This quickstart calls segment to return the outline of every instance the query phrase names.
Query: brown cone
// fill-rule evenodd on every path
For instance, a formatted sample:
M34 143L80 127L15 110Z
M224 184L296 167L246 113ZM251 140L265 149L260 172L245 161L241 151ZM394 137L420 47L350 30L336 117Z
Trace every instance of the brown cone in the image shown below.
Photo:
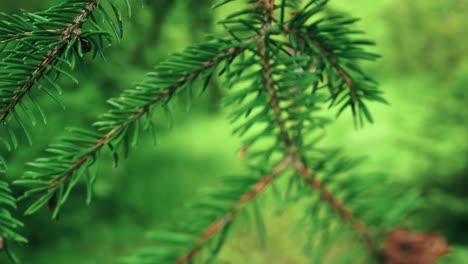
M426 234L408 230L403 228L398 228L386 234L382 254L384 257L384 264L436 264L438 258L445 255L449 252L447 242L445 238L439 234L429 233Z

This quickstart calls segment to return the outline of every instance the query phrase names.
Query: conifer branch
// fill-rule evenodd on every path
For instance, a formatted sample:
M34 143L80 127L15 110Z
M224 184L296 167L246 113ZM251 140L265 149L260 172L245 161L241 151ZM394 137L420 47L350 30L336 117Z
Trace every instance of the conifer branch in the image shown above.
M203 245L223 229L224 225L225 226L234 220L237 211L239 210L254 199L280 175L286 170L293 161L292 157L288 156L285 159L275 166L270 174L263 177L252 187L250 191L244 194L235 204L232 209L223 216L219 218L208 226L202 234L197 240L195 247L188 253L178 258L175 264L182 264L191 261L203 247Z
M83 174L90 173L85 171L90 168L96 159L99 152L104 146L109 146L117 158L117 151L114 147L118 146L125 138L129 139L130 127L139 130L139 124L142 117L147 116L148 126L152 126L150 114L153 105L160 104L164 107L181 88L191 89L190 85L201 76L209 79L215 68L223 61L235 56L245 50L244 46L231 46L228 40L215 39L188 49L183 53L175 55L170 59L157 67L156 72L148 74L147 80L137 84L135 89L125 90L120 97L108 101L113 107L94 124L99 132L79 129L72 129L74 137L64 139L62 144L52 145L49 151L55 155L48 158L39 159L28 164L36 170L25 173L24 178L14 183L34 186L32 190L25 193L20 199L28 198L39 194L42 198L32 204L24 214L32 214L49 201L55 200L58 194L58 203L53 202L53 217L56 217L61 206L65 201L72 188ZM86 180L87 185L92 187L92 180ZM173 69L174 65L180 66L183 70ZM63 187L67 190L64 194Z
M365 228L364 224L358 220L354 218L352 214L339 200L334 197L330 191L326 189L321 181L313 177L312 172L312 168L309 168L306 164L304 155L299 152L298 147L294 144L295 140L291 137L286 126L287 121L282 117L286 115L281 108L279 104L280 100L274 85L269 56L266 48L268 39L264 32L271 26L271 22L273 18L274 0L267 1L260 1L264 6L264 20L260 32L260 39L262 39L259 45L259 55L262 66L262 70L264 85L269 94L269 100L270 104L273 109L277 124L280 131L280 137L286 148L287 154L294 158L294 165L297 173L302 176L309 185L321 193L325 201L330 204L335 211L346 221L350 222L354 229L363 239L373 252L377 251L372 238ZM338 70L340 66L335 66Z
M121 15L113 0L107 1L114 13L118 24L118 28L104 6L104 1L94 0L67 0L44 11L32 13L23 11L22 16L1 14L6 19L0 22L0 40L3 44L0 49L8 54L0 60L0 125L6 129L11 141L4 140L7 150L15 149L18 145L17 133L10 127L9 120L12 115L32 145L32 139L25 122L21 119L28 118L33 126L38 122L29 105L34 106L39 112L43 122L47 123L46 117L33 92L34 86L65 108L58 96L64 90L58 80L61 75L78 84L78 80L69 72L75 68L76 62L83 58L86 53L92 52L94 58L98 53L103 56L104 43L112 43L112 36L96 22L97 13L102 15L103 22L107 21L119 40L122 36L122 30ZM82 24L89 21L91 28L85 29ZM26 103L27 96L31 102Z
M0 60L0 124L8 130L14 149L17 145L17 140L15 134L7 124L9 116L13 114L16 120L23 130L31 143L30 137L16 109L19 104L26 115L35 125L35 118L23 101L27 93L41 113L45 123L45 118L39 106L30 92L33 86L38 86L41 80L59 90L59 86L51 75L55 72L57 76L60 74L69 75L65 70L59 68L59 62L66 63L72 68L72 63L66 61L67 56L60 57L72 47L72 43L76 42L82 35L102 35L102 32L83 32L81 27L98 5L98 0L66 1L45 11L34 13L23 12L22 16L1 13L1 18L6 20L0 21L0 51L8 53ZM11 241L26 242L25 238L18 233L18 229L24 225L10 213L10 209L16 209L16 200L12 195L7 183L0 180L0 251L5 250L9 258L16 263L15 257L11 254L7 246ZM0 175L6 172L6 161L0 155ZM7 149L11 150L10 142L2 138L0 140ZM53 93L44 88L47 93L55 98ZM84 52L80 47L80 52Z
M111 141L118 135L121 133L134 122L140 118L149 111L153 105L165 99L173 96L176 91L187 83L192 81L209 68L219 63L219 60L225 58L226 55L233 55L242 51L242 48L232 48L224 52L220 53L218 57L203 63L201 68L196 71L180 77L175 84L162 91L162 92L128 116L127 120L115 126L102 137L97 140L90 149L89 151L73 162L73 166L55 181L50 184L50 190L56 187L76 172L86 161L95 156L100 149Z
M16 106L30 90L42 77L49 68L61 55L64 50L71 41L78 38L81 33L80 29L85 20L88 18L98 5L97 0L91 0L85 5L81 11L66 28L62 29L58 38L58 43L49 50L43 59L39 62L37 66L27 78L26 84L18 87L12 98L2 105L2 108L0 116L0 123L3 123L11 112ZM22 33L26 35L30 35L26 32Z

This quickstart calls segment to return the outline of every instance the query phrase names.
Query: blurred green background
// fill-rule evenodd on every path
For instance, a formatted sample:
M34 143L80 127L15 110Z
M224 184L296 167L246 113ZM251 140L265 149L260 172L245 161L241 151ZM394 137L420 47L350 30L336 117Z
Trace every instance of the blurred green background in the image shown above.
M391 105L371 105L376 124L355 130L350 117L345 115L329 127L323 145L343 148L351 156L368 156L367 162L360 168L364 171L376 170L385 172L403 185L414 185L421 189L424 199L423 208L412 216L411 222L421 230L433 230L443 233L449 240L452 250L440 263L468 263L468 194L466 190L468 182L468 27L466 23L468 0L379 0L332 0L330 6L335 11L345 12L362 19L357 26L367 32L367 37L377 42L376 50L384 58L365 67L380 83ZM238 139L231 137L230 126L221 107L224 91L213 84L210 91L196 100L192 112L186 112L183 106L177 107L173 128L168 128L165 121L159 124L158 143L154 148L148 134L127 159L122 161L117 169L112 168L112 159L108 152L103 155L93 203L86 208L84 186L76 188L62 212L59 221L52 221L47 209L26 218L24 233L31 243L16 250L25 263L41 264L116 263L119 258L133 254L138 249L148 245L145 235L153 228L164 226L179 220L174 214L185 202L197 198L199 190L207 186L215 186L218 177L243 171L242 162L237 158ZM24 138L18 151L7 155L10 166L8 180L18 179L25 169L24 163L40 156L47 145L66 133L63 127L72 126L88 127L106 109L105 100L128 88L162 59L211 33L223 33L214 22L228 13L229 9L210 10L211 0L134 0L132 18L125 17L124 40L106 49L107 60L88 58L74 70L80 85L63 81L66 88L61 98L68 108L64 111L44 95L42 101L48 115L48 124L38 126L32 130L34 144L30 148ZM239 228L220 256L219 263L305 263L300 243L288 234L292 219L285 214L278 218L266 221L268 243L264 249L258 247L257 233ZM27 1L1 0L0 12L17 13L22 9L30 11L41 10L60 2L56 0L33 0ZM2 254L0 263L7 262ZM272 204L265 200L265 208ZM24 190L14 189L18 194Z

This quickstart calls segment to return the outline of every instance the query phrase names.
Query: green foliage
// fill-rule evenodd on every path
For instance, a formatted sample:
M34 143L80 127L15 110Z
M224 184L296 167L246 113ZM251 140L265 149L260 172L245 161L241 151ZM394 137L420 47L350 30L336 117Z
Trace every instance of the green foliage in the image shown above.
M10 250L8 242L12 241L23 242L27 242L27 239L18 233L18 229L22 227L23 223L14 217L10 211L17 209L16 203L16 199L12 196L11 191L7 183L0 179L0 243L3 250L5 250L9 257L13 260L16 260L13 254ZM0 161L0 173L3 175L5 171L5 165L4 161Z
M93 123L91 128L70 128L68 136L49 146L44 156L28 163L30 169L15 183L26 190L20 198L31 202L24 213L31 216L47 205L56 219L74 189L84 183L87 205L91 202L98 171L95 165L103 159L102 150L107 147L112 154L115 167L137 146L142 132L149 132L156 141L155 111L163 111L171 124L171 105L177 96L184 98L187 108L191 109L193 94L203 94L213 79L220 78L228 92L224 103L231 111L230 120L234 125L233 134L239 136L242 142L240 156L246 159L247 175L224 178L223 187L208 191L203 202L193 202L181 212L173 228L151 233L153 245L136 256L126 259L126 263L172 263L215 262L239 214L251 207L262 246L265 242L263 214L254 200L280 176L287 175L289 184L285 192L277 197L279 207L287 207L297 203L305 204L306 211L296 226L306 235L305 250L313 263L326 259L340 264L360 260L369 262L378 257L380 242L387 231L405 222L401 219L419 203L419 193L412 190L387 191L392 186L384 175L378 174L364 175L354 172L359 160L346 158L338 151L322 149L319 145L322 134L331 120L320 116L324 107L335 108L338 116L345 110L350 112L356 127L375 121L367 105L371 102L387 103L376 83L360 66L361 61L374 61L379 56L367 50L373 42L362 38L362 32L353 28L357 19L326 13L328 1L309 1L303 5L298 1L249 1L244 8L219 21L228 37L211 36L162 62L140 82L108 101L110 109ZM2 113L2 124L9 135L9 140L3 140L8 150L17 148L18 139L9 119L14 118L31 143L32 139L23 120L26 116L34 126L36 118L23 99L27 95L38 108L32 89L36 87L57 101L63 87L57 78L62 75L78 83L70 72L87 52L104 55L105 43L112 42L111 31L119 41L123 36L122 15L114 2L76 1L65 2L44 12L25 13L21 16L7 15L0 25L0 42L4 44L2 66L5 71L0 80ZM0 190L2 208L0 212L8 220L0 225L3 236L10 240L25 241L15 230L22 225L3 209L3 203L14 207L16 202L2 183ZM351 247L341 243L357 238L364 243ZM214 7L222 7L233 1L220 1ZM45 124L45 114L39 110Z
M467 29L464 22L468 8L466 1L454 1L449 5L444 1L397 1L391 3L383 13L383 20L389 29L385 37L391 52L387 57L398 76L410 76L415 75L424 82L415 87L411 87L412 93L417 96L420 105L427 109L434 109L434 112L425 111L423 116L417 127L417 138L407 138L402 135L402 140L409 148L409 152L416 157L421 157L424 162L422 166L415 166L413 174L418 185L423 186L425 203L419 215L421 224L426 230L441 230L453 244L467 244L464 227L467 220L466 211L460 205L466 203L466 193L457 188L467 183L466 157L468 149L465 138L467 137L467 112L462 110L467 103L466 53ZM429 216L432 221L426 221Z
M420 69L429 70L436 73L442 77L454 72L464 61L464 56L461 54L466 54L466 37L468 32L465 24L465 16L468 11L468 5L466 1L453 1L449 4L444 1L438 0L429 2L419 0L410 2L404 1L396 1L388 8L384 14L385 19L388 24L392 25L387 35L392 47L403 55L390 58L401 74Z
M281 19L277 21L268 13L274 11L252 1L252 7L234 13L221 22L232 38L230 49L235 49L242 45L242 54L228 59L224 69L225 77L224 86L231 90L225 103L235 109L231 116L231 122L247 119L234 129L234 133L245 137L243 151L248 151L247 158L262 177L256 183L255 178L238 179L224 188L211 194L206 202L190 206L196 213L186 210L181 213L183 219L197 219L170 231L158 232L152 236L157 246L146 250L134 258L128 259L128 263L181 263L192 261L207 241L219 241L208 246L207 257L197 259L204 262L213 260L223 244L236 212L244 206L244 202L254 198L264 187L264 180L280 175L283 169L293 163L296 171L293 177L302 176L306 178L305 184L301 181L292 181L303 188L295 191L303 197L310 197L310 186L318 191L317 196L310 203L311 211L324 211L318 207L325 200L333 210L323 216L322 228L317 228L317 217L312 217L314 224L307 234L310 239L316 239L322 233L331 236L330 243L321 243L321 247L315 246L312 257L318 259L323 257L319 252L333 247L331 243L341 237L342 229L333 227L331 219L336 213L342 221L349 221L363 239L372 244L371 237L359 228L361 224L328 193L323 184L332 185L334 194L342 190L348 191L346 201L351 204L358 203L350 197L359 197L363 191L368 196L381 196L379 190L372 190L370 180L347 175L343 180L338 177L339 172L350 170L350 163L343 159L334 166L324 164L333 163L330 155L321 160L316 154L324 152L316 148L317 139L308 137L330 121L317 117L314 111L329 100L331 106L338 105L341 111L348 107L361 125L365 119L372 122L372 118L364 103L365 99L385 102L372 79L366 76L356 63L358 59L376 59L375 55L360 48L373 42L350 37L358 32L347 27L356 20L342 17L312 19L324 9L326 2L308 5L302 9L296 10L298 6L284 3L279 11ZM414 206L417 195L412 194L413 198L400 196L404 201L382 220L382 212L368 212L373 207L362 203L352 208L365 213L371 223L377 224L384 230L394 226L403 215ZM381 200L374 198L373 202L388 206L396 197ZM296 14L288 19L285 15L291 7ZM299 175L305 170L313 170L315 175ZM182 63L168 69L174 72L183 67ZM263 222L256 213L257 223ZM257 230L262 231L262 226L257 224ZM255 144L263 140L269 143ZM323 169L326 176L320 177ZM258 149L252 145L262 145Z

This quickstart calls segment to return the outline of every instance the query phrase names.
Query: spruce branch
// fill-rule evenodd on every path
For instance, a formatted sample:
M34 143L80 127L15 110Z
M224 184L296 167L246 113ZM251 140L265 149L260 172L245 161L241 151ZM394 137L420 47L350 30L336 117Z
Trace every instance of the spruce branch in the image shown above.
M97 6L97 0L92 0L87 3L79 14L74 18L72 23L62 30L58 39L58 44L48 51L46 55L39 63L28 78L26 83L18 88L10 102L3 104L3 108L0 115L0 123L4 122L10 113L22 99L24 97L43 75L50 66L62 53L71 40L78 38L81 32L80 28L84 22L94 10Z
M292 138L287 127L286 123L295 120L288 120L284 118L287 115L280 106L280 97L274 84L273 76L270 61L269 52L267 49L269 37L266 34L268 28L270 28L273 20L275 4L273 0L267 1L259 1L259 4L263 5L263 22L260 31L259 39L262 40L258 46L260 61L262 66L263 84L269 95L269 104L273 110L276 121L279 128L279 137L285 147L287 154L294 158L293 163L297 174L302 176L309 185L321 193L325 201L340 215L342 219L351 223L355 230L363 239L365 243L369 246L372 251L377 252L376 247L371 236L367 231L363 223L355 218L352 214L349 209L345 208L341 202L333 196L331 192L325 188L322 182L314 177L312 171L314 170L308 166L306 162L307 158L299 151L300 147L296 145L297 140ZM341 69L337 64L335 67L337 70Z
M145 128L150 130L152 126L151 113L152 108L158 104L167 109L166 105L181 88L192 89L191 84L198 78L202 77L206 80L209 80L215 69L220 63L238 55L246 48L242 46L232 46L228 40L214 39L189 48L184 52L173 56L168 60L156 67L155 72L149 73L146 80L136 85L136 89L125 90L120 97L108 101L113 107L94 124L98 131L78 129L70 129L73 133L71 137L65 139L59 144L52 145L48 150L54 156L45 158L40 158L28 164L35 170L26 173L23 178L15 183L31 186L31 190L26 192L20 199L30 198L39 195L40 199L31 205L24 214L31 214L35 212L49 201L57 199L58 203L53 207L53 217L55 218L71 190L83 174L89 174L89 169L98 157L99 151L105 146L109 146L114 153L117 162L117 148L130 138L133 131L132 145L136 145L137 139L134 134L138 134L141 120L145 115L147 118ZM93 185L92 180L87 180L88 189ZM95 179L92 175L89 179Z
M249 49L250 54L253 58L246 55L237 62L232 63L228 70L226 85L231 88L238 83L252 80L249 88L231 92L227 99L227 104L243 103L244 105L236 109L233 114L232 123L244 115L249 120L234 129L234 133L242 136L248 132L254 124L266 123L263 130L247 138L239 154L241 157L246 156L251 160L256 156L266 156L262 162L267 162L274 153L290 156L293 160L291 164L298 174L304 177L306 184L310 182L321 195L323 199L345 222L349 222L356 232L373 251L375 246L370 235L362 222L353 216L350 209L346 208L329 190L325 188L323 182L311 174L313 167L308 164L308 158L304 153L313 145L309 144L304 145L303 138L307 132L319 128L325 124L325 120L309 115L309 111L316 109L316 105L323 102L320 95L305 95L306 89L320 82L323 71L310 70L318 61L309 59L317 57L308 54L319 55L320 52L300 47L301 39L289 38L290 44L279 41L276 35L281 34L281 27L275 25L274 11L275 5L274 1L257 1L252 9L238 12L223 22L234 38L239 40L247 38L259 40L255 49ZM252 145L258 140L272 134L277 140L270 149L251 152ZM258 26L245 26L247 19L258 22ZM246 37L236 36L237 32L241 32ZM249 31L253 31L255 35L244 34ZM248 14L249 18L238 18L244 15ZM290 32L284 30L285 36Z
M57 95L62 93L62 88L57 80L59 76L64 76L78 84L78 80L68 71L73 69L77 60L83 58L85 53L93 52L95 57L97 53L103 54L102 50L105 41L111 42L112 38L96 21L96 13L102 14L103 20L114 26L114 23L104 7L102 1L94 0L83 0L73 1L69 0L44 11L33 13L23 12L22 16L11 16L4 14L5 20L0 22L0 42L3 42L3 51L8 53L0 62L1 73L0 82L0 123L9 133L13 147L16 148L18 141L14 131L10 128L9 119L12 115L25 133L30 144L32 144L32 140L24 121L19 112L22 111L34 126L37 120L26 102L27 94L42 116L42 120L46 123L46 118L33 93L33 87L36 87L64 107ZM121 15L112 0L107 0L116 15L116 20L121 24ZM117 38L121 38L121 26L120 29L115 29ZM86 21L94 28L88 29L84 28ZM11 149L9 142L6 149Z
M92 38L97 37L99 44L102 37L107 38L107 34L94 22L95 30L83 30L83 23L93 16L92 13L100 6L100 2L96 0L86 0L76 1L66 1L45 11L34 13L23 12L22 16L16 15L0 14L4 20L0 21L0 50L7 53L0 62L0 125L5 127L12 142L2 138L0 140L8 151L16 147L18 143L15 133L8 124L9 116L13 116L25 133L31 145L32 141L18 110L18 106L35 126L36 120L33 113L24 102L27 95L38 109L45 124L45 116L31 91L33 87L37 87L58 101L56 94L45 86L51 86L60 94L62 89L56 81L59 75L64 75L75 81L73 76L64 69L66 64L69 68L74 68L75 56L83 57L83 54L93 49L100 50L100 45ZM0 192L0 197L4 198L0 203L0 236L5 244L9 241L26 242L24 238L16 232L23 224L14 218L7 207L9 206L16 210L16 200L11 195L7 184L1 181ZM6 171L6 161L0 156L1 162L1 174ZM14 256L7 251L10 259L14 260ZM86 44L93 43L93 47L87 47Z

